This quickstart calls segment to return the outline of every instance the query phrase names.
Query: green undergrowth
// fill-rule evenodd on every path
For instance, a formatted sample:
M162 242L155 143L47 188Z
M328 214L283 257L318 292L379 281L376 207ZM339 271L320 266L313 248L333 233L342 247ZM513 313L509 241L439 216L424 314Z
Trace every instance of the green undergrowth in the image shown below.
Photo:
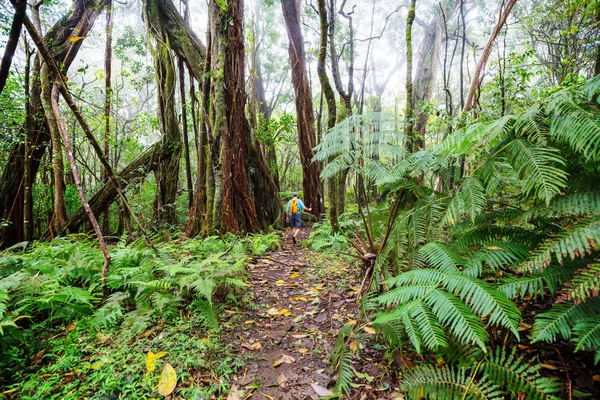
M48 399L59 398L117 398L140 399L158 397L157 388L161 372L167 362L176 370L178 384L174 395L186 398L223 393L227 390L228 376L244 364L232 356L229 346L220 342L221 325L219 316L224 308L233 308L245 300L246 265L252 256L280 247L280 234L273 233L242 238L233 236L166 242L155 245L156 251L140 240L131 244L119 243L109 249L112 260L107 280L109 296L103 299L101 283L102 255L94 240L86 236L72 236L47 243L37 243L24 254L0 254L0 398ZM152 365L150 352L161 356Z

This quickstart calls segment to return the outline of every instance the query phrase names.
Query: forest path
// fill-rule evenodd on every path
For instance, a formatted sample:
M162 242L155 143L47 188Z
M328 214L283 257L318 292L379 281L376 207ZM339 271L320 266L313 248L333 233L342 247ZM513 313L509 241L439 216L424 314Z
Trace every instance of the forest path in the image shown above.
M234 344L237 355L246 358L246 368L233 382L234 388L228 399L249 398L258 400L267 399L285 400L290 399L318 399L322 395L331 394L326 388L334 379L334 374L327 358L333 348L340 327L349 321L359 319L359 307L354 298L360 283L350 277L357 275L355 267L342 264L330 265L320 262L317 254L292 242L287 231L281 249L253 259L248 268L251 276L248 281L255 303L242 305L247 312L230 315L230 322L234 329L224 340ZM299 236L300 243L307 239L310 231L304 229Z

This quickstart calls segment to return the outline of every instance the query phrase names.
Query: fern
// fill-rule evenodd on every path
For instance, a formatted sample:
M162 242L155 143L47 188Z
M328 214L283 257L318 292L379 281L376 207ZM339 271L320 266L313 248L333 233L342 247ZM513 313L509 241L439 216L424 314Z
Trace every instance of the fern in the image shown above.
M436 335L438 329L419 329L420 337L410 331L416 331L412 325L405 324L407 312L419 305L416 312L409 311L413 321L430 322L432 315L462 343L475 344L484 349L488 337L480 318L489 318L489 324L506 328L518 337L518 327L520 320L520 313L514 304L503 294L485 282L458 271L445 271L429 269L417 269L399 275L387 281L386 284L397 287L378 297L379 303L386 306L397 305L396 309L388 313L379 314L375 321L380 324L396 318L403 323L412 342L423 341L426 345L437 347L446 339ZM430 309L431 314L421 315ZM418 303L424 302L427 307Z
M572 302L567 302L556 304L553 308L546 312L538 315L532 329L532 342L538 342L542 341L549 342L555 341L558 335L567 340L571 338L573 327L588 317L598 315L600 308L600 299L596 298L592 298L588 302L576 304Z
M401 390L404 392L408 399L455 400L490 400L494 399L498 400L503 399L502 393L497 386L487 382L485 378L475 382L468 373L469 369L463 368L455 369L448 366L437 368L429 365L425 365L414 370L407 372L400 381Z
M566 229L558 235L545 241L535 253L532 257L520 265L519 269L523 271L539 271L544 269L550 265L554 256L557 261L561 262L568 257L572 260L577 257L581 257L596 249L598 241L600 243L600 215L596 215L585 218L573 226Z
M516 351L514 348L510 353L502 348L498 348L489 354L483 361L480 368L481 372L491 381L502 387L505 392L513 398L524 395L529 400L549 400L554 399L559 400L552 394L559 393L562 388L560 382L555 379L542 377L540 373L540 365L530 365L524 361L523 357L516 355Z
M507 352L505 348L498 348L486 355L470 352L457 359L462 360L461 365L456 368L445 365L441 367L435 367L431 365L425 365L405 374L400 383L401 390L411 399L495 399L516 398L524 395L529 400L559 400L553 395L561 391L560 382L553 378L541 377L539 365L534 366L530 365L521 357L516 355L516 351Z
M587 317L578 322L573 328L574 341L577 345L575 350L596 350L600 349L600 315Z
M565 289L560 297L557 301L559 302L567 300L579 303L593 297L598 297L600 292L600 264L595 264L581 270L577 271L575 278L571 281Z

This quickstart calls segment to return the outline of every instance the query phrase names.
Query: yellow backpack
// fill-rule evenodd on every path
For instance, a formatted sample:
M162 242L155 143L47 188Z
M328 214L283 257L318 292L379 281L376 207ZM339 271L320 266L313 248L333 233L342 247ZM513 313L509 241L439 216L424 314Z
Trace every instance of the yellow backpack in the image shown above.
M292 199L290 202L290 214L297 214L298 212L298 204L296 199Z

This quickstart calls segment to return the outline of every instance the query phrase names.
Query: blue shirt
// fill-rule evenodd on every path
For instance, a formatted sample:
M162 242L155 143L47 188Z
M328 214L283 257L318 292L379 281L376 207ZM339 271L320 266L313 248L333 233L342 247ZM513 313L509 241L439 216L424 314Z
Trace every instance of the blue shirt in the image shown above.
M303 200L297 199L296 198L298 209L297 215L300 215L302 210L306 207L305 206L302 201ZM292 200L288 201L286 209L287 213L291 212L290 211L290 204Z

